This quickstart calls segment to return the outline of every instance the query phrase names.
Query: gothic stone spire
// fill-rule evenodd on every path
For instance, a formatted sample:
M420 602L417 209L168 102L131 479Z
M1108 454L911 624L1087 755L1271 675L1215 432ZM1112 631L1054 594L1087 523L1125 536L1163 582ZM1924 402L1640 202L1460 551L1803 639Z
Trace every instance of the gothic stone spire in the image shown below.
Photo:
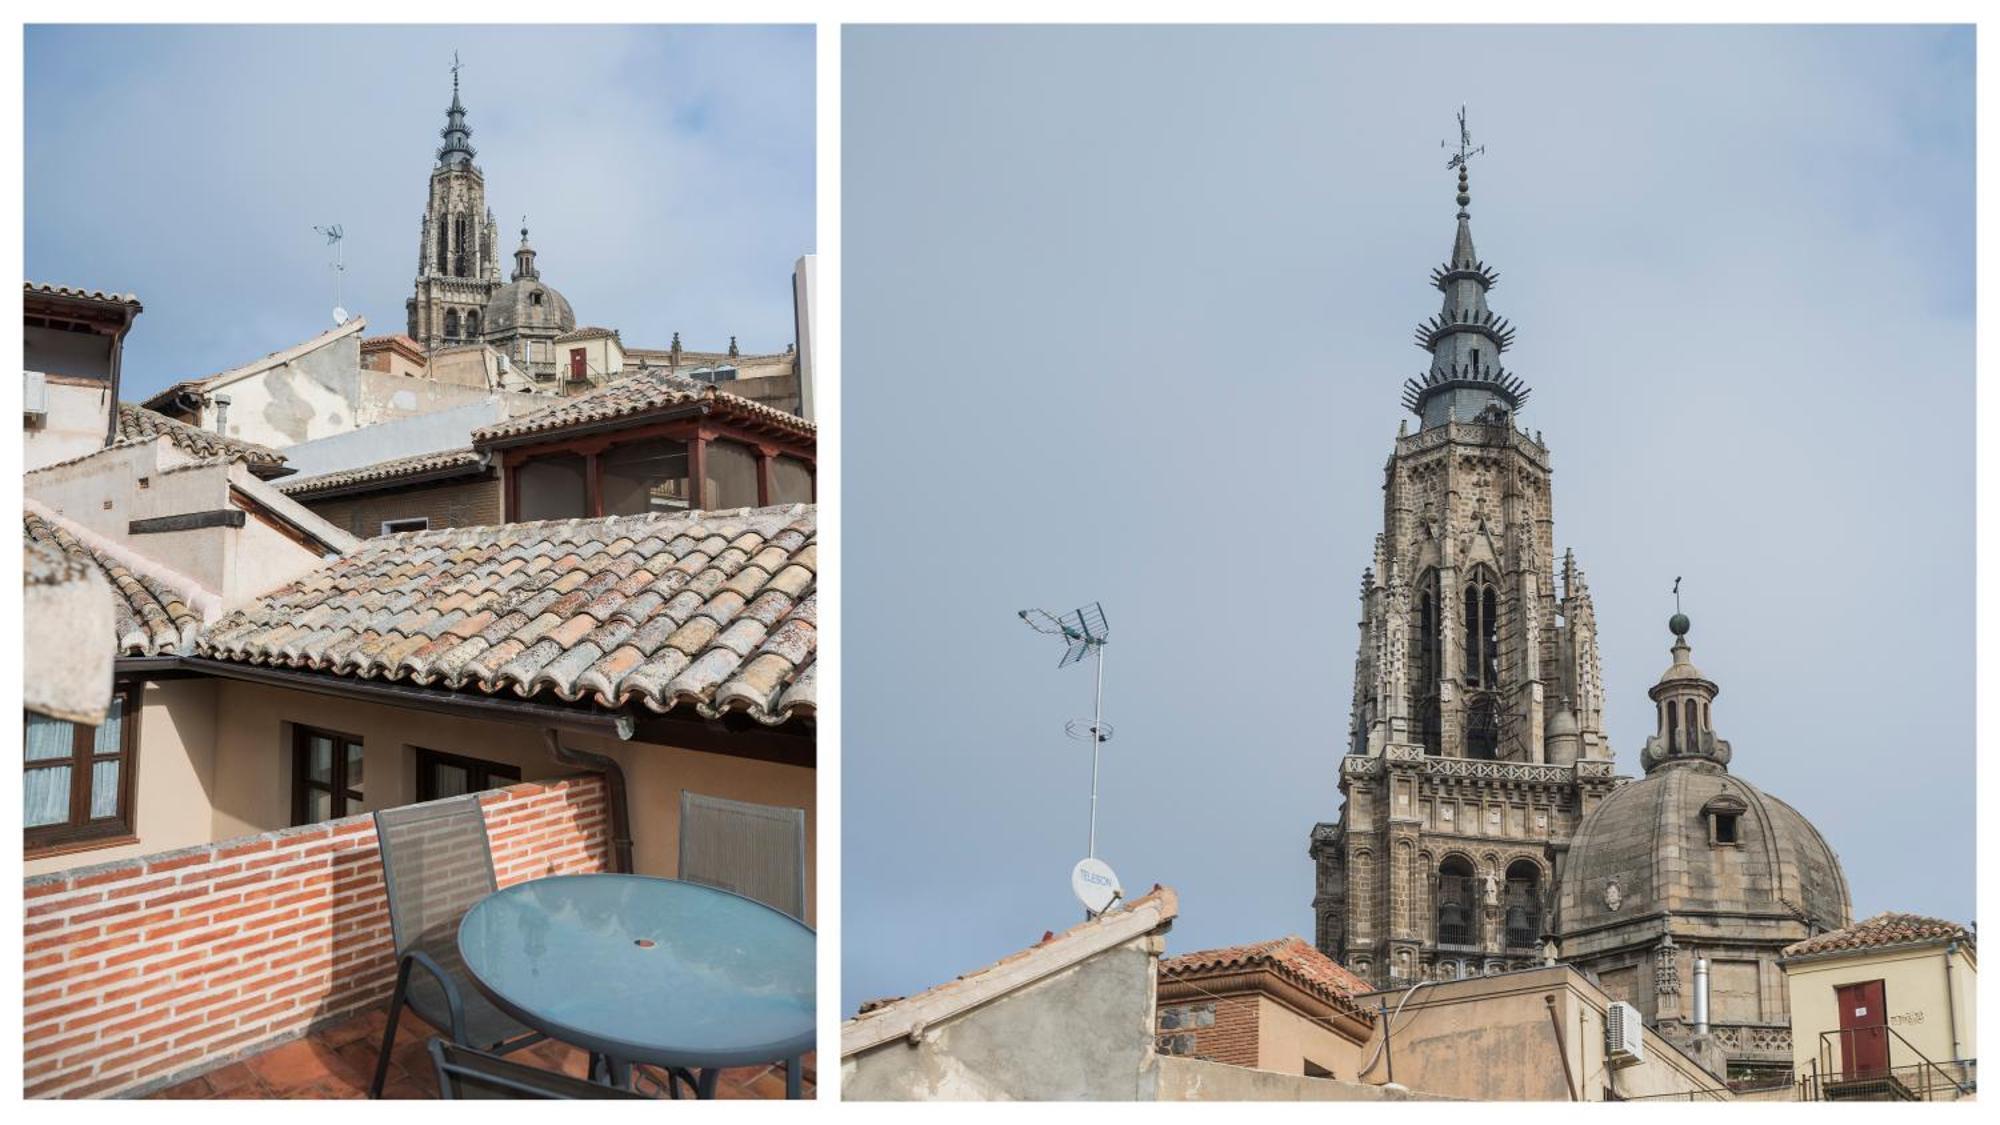
M462 167L469 166L477 152L469 143L470 128L465 124L465 109L460 100L459 83L460 64L455 51L452 69L453 79L453 100L447 111L447 124L440 134L444 141L437 154L439 167Z
M1432 362L1424 375L1405 381L1404 405L1419 416L1426 430L1454 419L1466 421L1516 412L1529 395L1529 388L1500 364L1500 356L1512 343L1514 329L1488 307L1487 294L1496 284L1499 275L1480 260L1475 250L1469 224L1469 158L1483 153L1483 146L1472 147L1461 108L1459 147L1446 166L1457 170L1457 225L1448 263L1432 271L1431 282L1443 295L1441 312L1417 326L1415 343L1432 354Z

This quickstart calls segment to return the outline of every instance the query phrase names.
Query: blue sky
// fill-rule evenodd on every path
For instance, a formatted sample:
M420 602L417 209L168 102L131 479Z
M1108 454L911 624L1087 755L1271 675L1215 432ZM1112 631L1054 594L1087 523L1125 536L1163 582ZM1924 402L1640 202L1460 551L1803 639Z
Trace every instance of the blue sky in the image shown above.
M1101 851L1135 892L1164 881L1183 896L1173 951L1312 932L1307 831L1339 812L1336 768L1348 720L1359 578L1381 523L1382 468L1400 420L1399 385L1426 363L1408 333L1440 304L1425 278L1451 247L1453 183L1438 145L1467 101L1476 142L1471 211L1480 254L1503 275L1491 303L1520 329L1508 362L1535 390L1519 421L1542 432L1554 459L1556 543L1575 549L1595 595L1617 763L1631 774L1654 714L1644 692L1668 664L1670 585L1681 574L1696 662L1722 687L1713 715L1739 774L1806 813L1842 856L1858 917L1889 908L1973 918L1973 34L1953 28L848 29L844 34L844 1010L944 981L1076 920L1066 874L1085 846L1089 755L1061 726L1089 709L1089 676L1015 619L1017 609L1103 600L1111 621Z
M790 267L815 245L815 44L811 27L29 27L26 36L26 275L40 281L136 292L147 306L126 345L125 395L137 399L175 380L218 372L330 328L336 286L316 224L344 225L344 305L368 319L370 333L403 331L431 165L450 95L452 51L463 59L463 97L492 207L510 255L525 213L543 278L568 297L581 322L619 329L629 345L665 347L676 330L689 348L723 348L732 334L746 351L779 351L793 341Z

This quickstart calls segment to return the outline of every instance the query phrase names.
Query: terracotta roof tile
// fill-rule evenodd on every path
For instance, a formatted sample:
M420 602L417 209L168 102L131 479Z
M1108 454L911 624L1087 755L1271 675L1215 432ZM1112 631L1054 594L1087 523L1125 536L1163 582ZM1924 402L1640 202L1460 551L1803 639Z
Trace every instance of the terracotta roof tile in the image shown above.
M142 306L136 295L115 293L46 283L24 282L24 293L82 299L129 306L141 310Z
M122 655L186 655L194 650L202 617L190 605L191 595L153 576L138 573L63 520L30 511L24 512L24 539L60 552L72 566L90 566L101 570L113 591L117 651Z
M263 445L214 433L131 403L120 403L118 429L120 442L141 442L164 436L177 448L194 456L206 458L220 457L232 462L242 462L258 475L266 477L286 472L286 458L276 451Z
M1365 1016L1367 1012L1356 1005L1353 997L1373 990L1369 984L1296 935L1263 942L1194 952L1161 959L1159 971L1162 978L1196 978L1212 974L1268 968L1338 1005L1355 1008Z
M817 433L813 422L665 370L648 368L538 411L495 423L472 432L475 446L533 436L557 434L565 430L682 407L706 405L716 412L779 426L809 438Z
M199 651L214 658L531 697L544 694L616 708L635 702L662 713L684 707L711 718L739 712L770 726L816 713L816 508L804 506L532 523L403 533L367 540L347 556L242 608L207 630ZM789 577L781 584L751 560L767 561ZM744 594L723 589L747 574Z
M364 485L387 487L413 477L452 476L477 472L486 466L486 456L469 448L463 448L395 458L353 468L295 478L274 484L279 491L296 498L334 491L350 491Z
M1965 927L1949 921L1907 913L1884 912L1845 928L1820 934L1784 948L1783 957L1789 959L1878 947L1916 943L1956 941L1974 943L1974 935Z

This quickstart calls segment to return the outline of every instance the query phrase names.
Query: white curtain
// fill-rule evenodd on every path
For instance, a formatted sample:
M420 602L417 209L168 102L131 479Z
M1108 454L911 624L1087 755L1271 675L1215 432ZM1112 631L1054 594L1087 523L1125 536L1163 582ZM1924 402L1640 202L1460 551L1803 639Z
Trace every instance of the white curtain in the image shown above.
M24 825L31 827L65 823L69 818L69 798L72 766L28 769L24 778ZM28 713L25 728L25 757L29 762L67 759L72 755L74 734L70 723Z

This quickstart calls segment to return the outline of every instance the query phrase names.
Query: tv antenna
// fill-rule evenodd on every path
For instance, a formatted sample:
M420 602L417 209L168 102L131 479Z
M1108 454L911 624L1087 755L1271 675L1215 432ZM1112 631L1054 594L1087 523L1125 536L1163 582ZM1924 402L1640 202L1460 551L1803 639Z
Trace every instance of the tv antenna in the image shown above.
M340 243L344 236L343 226L339 224L332 224L325 226L313 226L314 231L322 235L333 251L333 262L331 267L335 274L336 282L336 303L332 314L336 327L345 323L350 318L343 301L343 283L344 267L341 256Z
M1094 661L1094 706L1091 720L1073 719L1064 725L1069 738L1091 742L1092 760L1088 852L1072 871L1072 888L1090 916L1096 917L1123 895L1113 871L1097 857L1096 835L1101 746L1113 736L1113 728L1102 721L1103 650L1108 641L1108 625L1100 602L1094 602L1060 616L1037 609L1019 611L1019 617L1038 632L1062 638L1066 646L1057 668L1075 665L1090 656Z

